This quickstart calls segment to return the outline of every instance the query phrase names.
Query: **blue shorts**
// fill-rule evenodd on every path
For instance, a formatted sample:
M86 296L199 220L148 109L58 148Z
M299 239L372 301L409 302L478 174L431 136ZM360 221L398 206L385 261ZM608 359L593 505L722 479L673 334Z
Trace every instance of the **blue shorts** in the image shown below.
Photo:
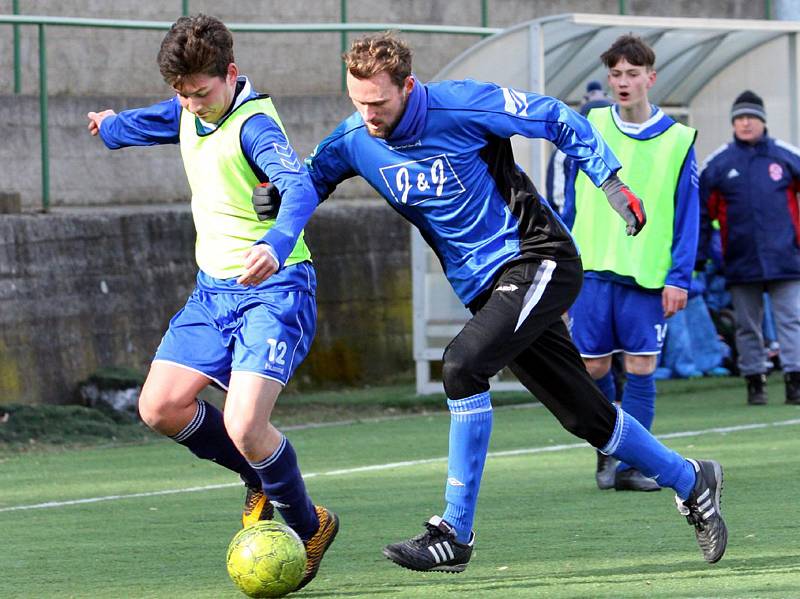
M666 332L666 327L661 294L642 290L634 286L598 278L587 277L575 302L569 310L569 321L572 338L581 355L587 358L605 357L619 351L637 355L655 355L661 352Z
M198 274L196 287L186 304L172 319L153 360L173 363L199 372L227 390L232 371L251 372L285 385L309 351L316 330L315 271L309 262L302 262L282 269L259 286L249 288L237 284L235 279L215 279L202 272Z

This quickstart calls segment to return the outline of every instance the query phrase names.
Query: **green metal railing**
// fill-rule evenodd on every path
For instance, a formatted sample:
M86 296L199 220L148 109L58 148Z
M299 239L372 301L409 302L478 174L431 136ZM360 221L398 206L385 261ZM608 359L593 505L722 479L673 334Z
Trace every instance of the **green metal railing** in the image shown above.
M173 23L158 21L144 21L14 15L0 15L0 25L12 25L15 33L15 53L18 49L18 28L23 25L37 26L39 43L39 87L42 205L43 212L48 212L50 205L50 191L48 117L46 27L54 26L140 30L168 30ZM402 24L369 23L295 24L246 24L228 23L229 29L234 32L267 33L340 33L342 37L342 45L345 50L347 32L375 32L389 29L412 33L488 36L503 31L499 28ZM21 93L21 77L17 72L19 59L15 58L14 92ZM342 0L342 18L346 20L346 1ZM188 0L183 0L183 9L188 12Z
M20 52L20 36L19 25L13 25L13 42L14 64L14 93L17 94L21 93L21 75ZM12 5L12 11L14 15L19 15L19 0L13 0Z

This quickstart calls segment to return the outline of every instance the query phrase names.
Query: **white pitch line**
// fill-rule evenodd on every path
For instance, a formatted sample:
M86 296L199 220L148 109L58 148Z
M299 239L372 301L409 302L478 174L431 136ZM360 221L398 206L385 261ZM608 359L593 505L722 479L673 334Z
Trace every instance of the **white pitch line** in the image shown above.
M124 499L151 497L175 494L207 491L241 486L242 482L237 482L157 491L104 496L72 500L49 502L0 508L0 513L6 512L60 507ZM380 471L447 461L447 456L434 458L395 462L304 474L304 480L322 476L341 476L358 473ZM749 430L763 429L773 427L800 425L800 419L791 419L783 421L712 428L692 431L685 431L658 435L658 439L667 439L700 436L713 433L724 434ZM495 458L552 452L588 447L587 442L572 443L504 451L490 452L487 457Z
M345 426L356 424L379 423L390 421L420 417L443 416L449 416L449 412L446 409L437 411L429 410L408 414L398 414L390 416L380 416L323 422L281 426L277 427L282 431L287 431L304 430ZM495 412L502 411L523 409L540 408L545 406L538 402L526 402L528 403L512 404L492 408Z

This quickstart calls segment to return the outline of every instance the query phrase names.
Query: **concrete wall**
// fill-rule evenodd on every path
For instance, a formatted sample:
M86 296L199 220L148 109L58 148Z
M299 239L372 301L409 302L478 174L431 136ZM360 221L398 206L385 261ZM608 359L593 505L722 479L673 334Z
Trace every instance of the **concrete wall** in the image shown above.
M49 90L53 94L161 95L167 92L154 61L164 32L54 27L47 29ZM237 33L235 48L238 64L265 91L282 94L335 93L341 92L340 33L288 34ZM340 23L340 0L189 0L190 13L207 12L231 23ZM444 0L412 1L380 0L348 0L348 21L481 26L481 0ZM180 15L181 0L122 0L104 3L97 0L20 0L20 14L173 22ZM569 12L619 14L618 0L489 0L489 27L507 27L527 20ZM678 1L627 0L626 15L735 18L764 18L765 2L749 0ZM475 36L415 34L406 36L416 50L415 69L422 80L430 78L455 57L479 39ZM38 28L29 26L21 28L23 92L35 93L38 88ZM13 83L11 27L0 30L0 93L10 93ZM12 0L0 0L0 14L12 14Z
M74 385L102 366L124 365L145 371L171 315L182 306L193 286L196 269L193 258L194 232L189 211L183 207L150 208L142 210L128 208L86 212L74 210L45 215L0 215L0 403L71 402ZM295 375L295 384L307 386L372 383L411 372L411 295L408 227L394 212L379 202L338 202L322 205L306 230L318 274L318 330L311 354Z

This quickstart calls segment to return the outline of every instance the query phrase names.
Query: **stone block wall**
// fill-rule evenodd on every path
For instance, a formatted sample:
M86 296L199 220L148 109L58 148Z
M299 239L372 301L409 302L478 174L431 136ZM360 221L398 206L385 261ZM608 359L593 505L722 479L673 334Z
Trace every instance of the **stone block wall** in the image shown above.
M75 384L104 366L130 366L144 373L170 317L182 306L193 287L196 270L193 253L194 233L190 212L184 206L64 211L46 215L0 215L0 403L72 402ZM305 387L372 383L411 372L411 296L408 225L382 203L338 201L320 207L306 230L318 275L318 332L309 357L296 374L294 383Z

